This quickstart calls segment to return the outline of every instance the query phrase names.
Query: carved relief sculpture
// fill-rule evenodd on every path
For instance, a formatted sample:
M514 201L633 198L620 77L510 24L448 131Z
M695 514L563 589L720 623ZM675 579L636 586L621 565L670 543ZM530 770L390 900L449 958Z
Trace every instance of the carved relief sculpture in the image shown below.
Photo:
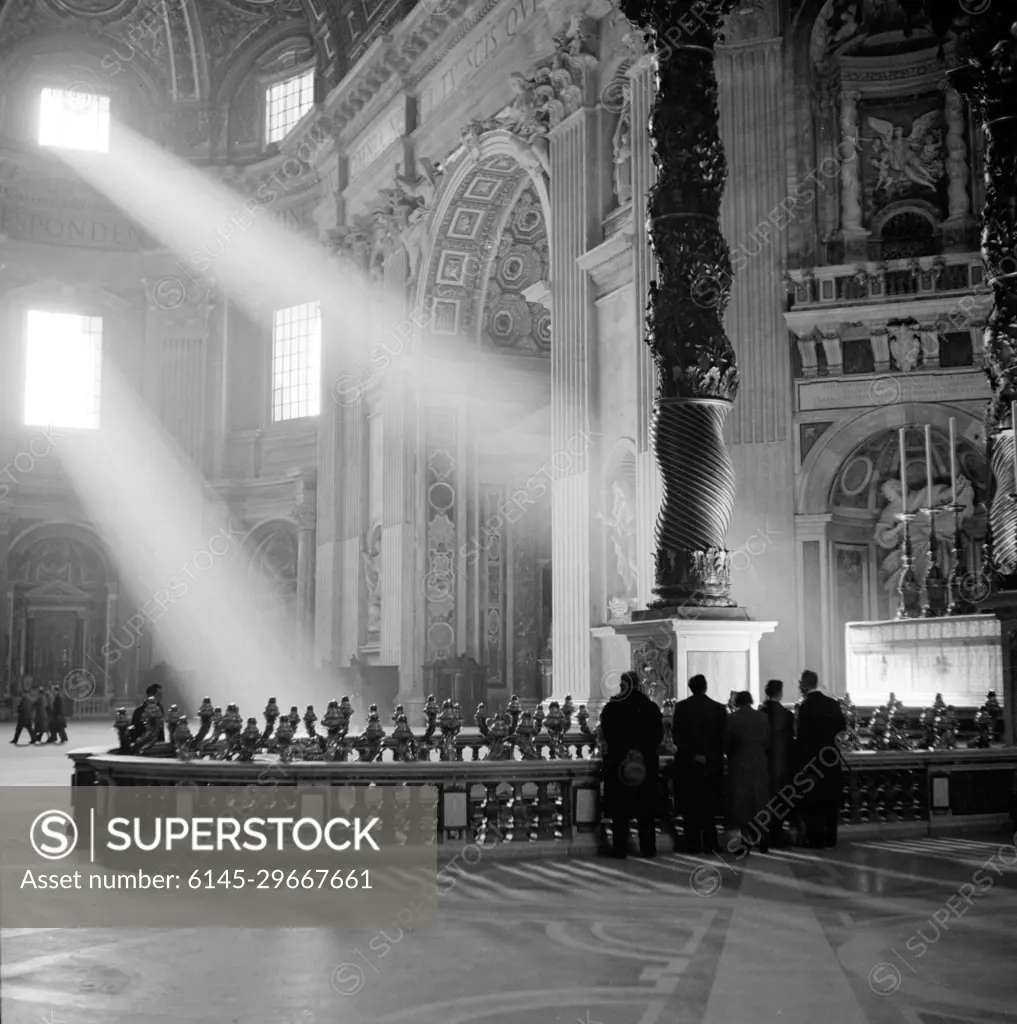
M878 133L873 142L872 166L878 173L876 191L885 191L890 200L911 191L913 186L923 189L935 189L946 170L942 155L941 131L934 127L940 116L940 111L933 111L914 119L910 135L905 139L903 126L870 116L867 123Z
M608 544L615 563L613 584L609 584L608 608L610 621L621 621L631 609L636 595L638 572L635 546L636 526L634 503L621 481L614 481L611 489L612 511L610 517L598 514L599 518L605 523Z
M366 631L369 639L376 639L380 634L381 598L381 583L380 579L381 563L382 526L376 523L369 529L362 556L367 594L367 604Z
M626 205L632 199L632 154L631 131L631 103L630 90L627 85L624 89L624 104L613 137L614 163L614 189L619 205Z
M896 595L901 568L901 552L903 525L897 517L902 511L900 480L889 479L882 484L882 492L887 501L874 532L874 538L879 546L890 551L881 564L886 577L885 587L889 594ZM929 548L929 517L919 513L909 526L912 548L912 567L920 580L924 576ZM959 474L957 482L957 499L962 508L959 519L962 529L974 514L974 491L969 479ZM923 486L918 489L908 489L906 511L915 512L926 506L928 499L927 488ZM951 485L933 483L932 503L935 508L951 504ZM940 542L939 549L944 575L949 574L949 549Z

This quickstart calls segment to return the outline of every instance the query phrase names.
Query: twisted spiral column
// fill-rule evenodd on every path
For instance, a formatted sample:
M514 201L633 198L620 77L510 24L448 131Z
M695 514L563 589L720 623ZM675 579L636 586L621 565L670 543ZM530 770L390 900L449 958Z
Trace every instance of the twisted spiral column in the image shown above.
M733 607L730 597L730 557L724 546L734 508L736 493L734 467L722 432L733 403L722 399L696 398L669 398L656 401L650 435L663 478L663 503L655 526L656 552L654 606L663 607L685 604L710 607Z
M991 468L994 485L994 497L990 506L989 514L992 544L992 558L995 570L1003 577L1012 577L1017 570L1017 503L1011 497L1017 487L1014 468L1014 436L1012 431L1005 430L994 434L991 455Z

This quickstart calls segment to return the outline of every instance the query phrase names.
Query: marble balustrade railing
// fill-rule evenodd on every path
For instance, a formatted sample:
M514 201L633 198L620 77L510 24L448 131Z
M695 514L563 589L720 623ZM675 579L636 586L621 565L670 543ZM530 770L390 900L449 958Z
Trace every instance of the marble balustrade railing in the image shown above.
M434 830L426 839L448 849L475 842L499 856L526 856L557 852L592 853L606 834L602 814L600 760L576 757L545 760L484 760L485 744L468 740L463 750L472 755L462 761L288 762L260 755L252 761L190 760L120 755L102 750L73 750L75 797L82 807L93 806L94 797L85 787L151 787L153 805L171 814L181 786L192 792L209 791L205 799L215 804L215 788L273 786L278 799L285 804L287 789L310 784L353 787L360 811L384 816L388 835L399 833L399 817L420 821L419 807L411 802L427 787L435 787ZM997 823L1013 809L1013 794L1017 788L1017 750L999 748L987 750L846 753L842 825L859 833L897 825L913 831L932 832L940 825ZM659 818L661 833L675 836L680 823L680 782L677 795L666 780L662 782ZM568 738L573 751L588 741L581 734ZM793 798L779 817L793 818ZM663 757L664 777L672 758Z

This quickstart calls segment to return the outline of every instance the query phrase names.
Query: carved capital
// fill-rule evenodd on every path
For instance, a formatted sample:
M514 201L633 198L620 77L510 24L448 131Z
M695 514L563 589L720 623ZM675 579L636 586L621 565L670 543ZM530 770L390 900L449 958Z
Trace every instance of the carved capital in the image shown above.
M293 517L296 521L300 531L314 531L316 524L316 508L310 505L298 505L293 512Z

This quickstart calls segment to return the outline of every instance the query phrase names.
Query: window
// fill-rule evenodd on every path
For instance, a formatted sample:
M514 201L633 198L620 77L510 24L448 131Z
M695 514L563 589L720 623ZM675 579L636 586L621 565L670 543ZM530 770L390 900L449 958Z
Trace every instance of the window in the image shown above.
M313 106L314 71L311 69L298 75L276 83L268 87L266 98L266 143L273 143L282 140Z
M47 87L42 90L40 106L39 145L104 153L109 152L110 122L110 96L98 94L89 88L81 90Z
M319 303L314 302L275 311L273 338L273 422L320 414L320 399L321 321Z
M101 378L102 318L32 310L28 312L25 399L25 424L31 426L50 426L63 428L98 429Z

